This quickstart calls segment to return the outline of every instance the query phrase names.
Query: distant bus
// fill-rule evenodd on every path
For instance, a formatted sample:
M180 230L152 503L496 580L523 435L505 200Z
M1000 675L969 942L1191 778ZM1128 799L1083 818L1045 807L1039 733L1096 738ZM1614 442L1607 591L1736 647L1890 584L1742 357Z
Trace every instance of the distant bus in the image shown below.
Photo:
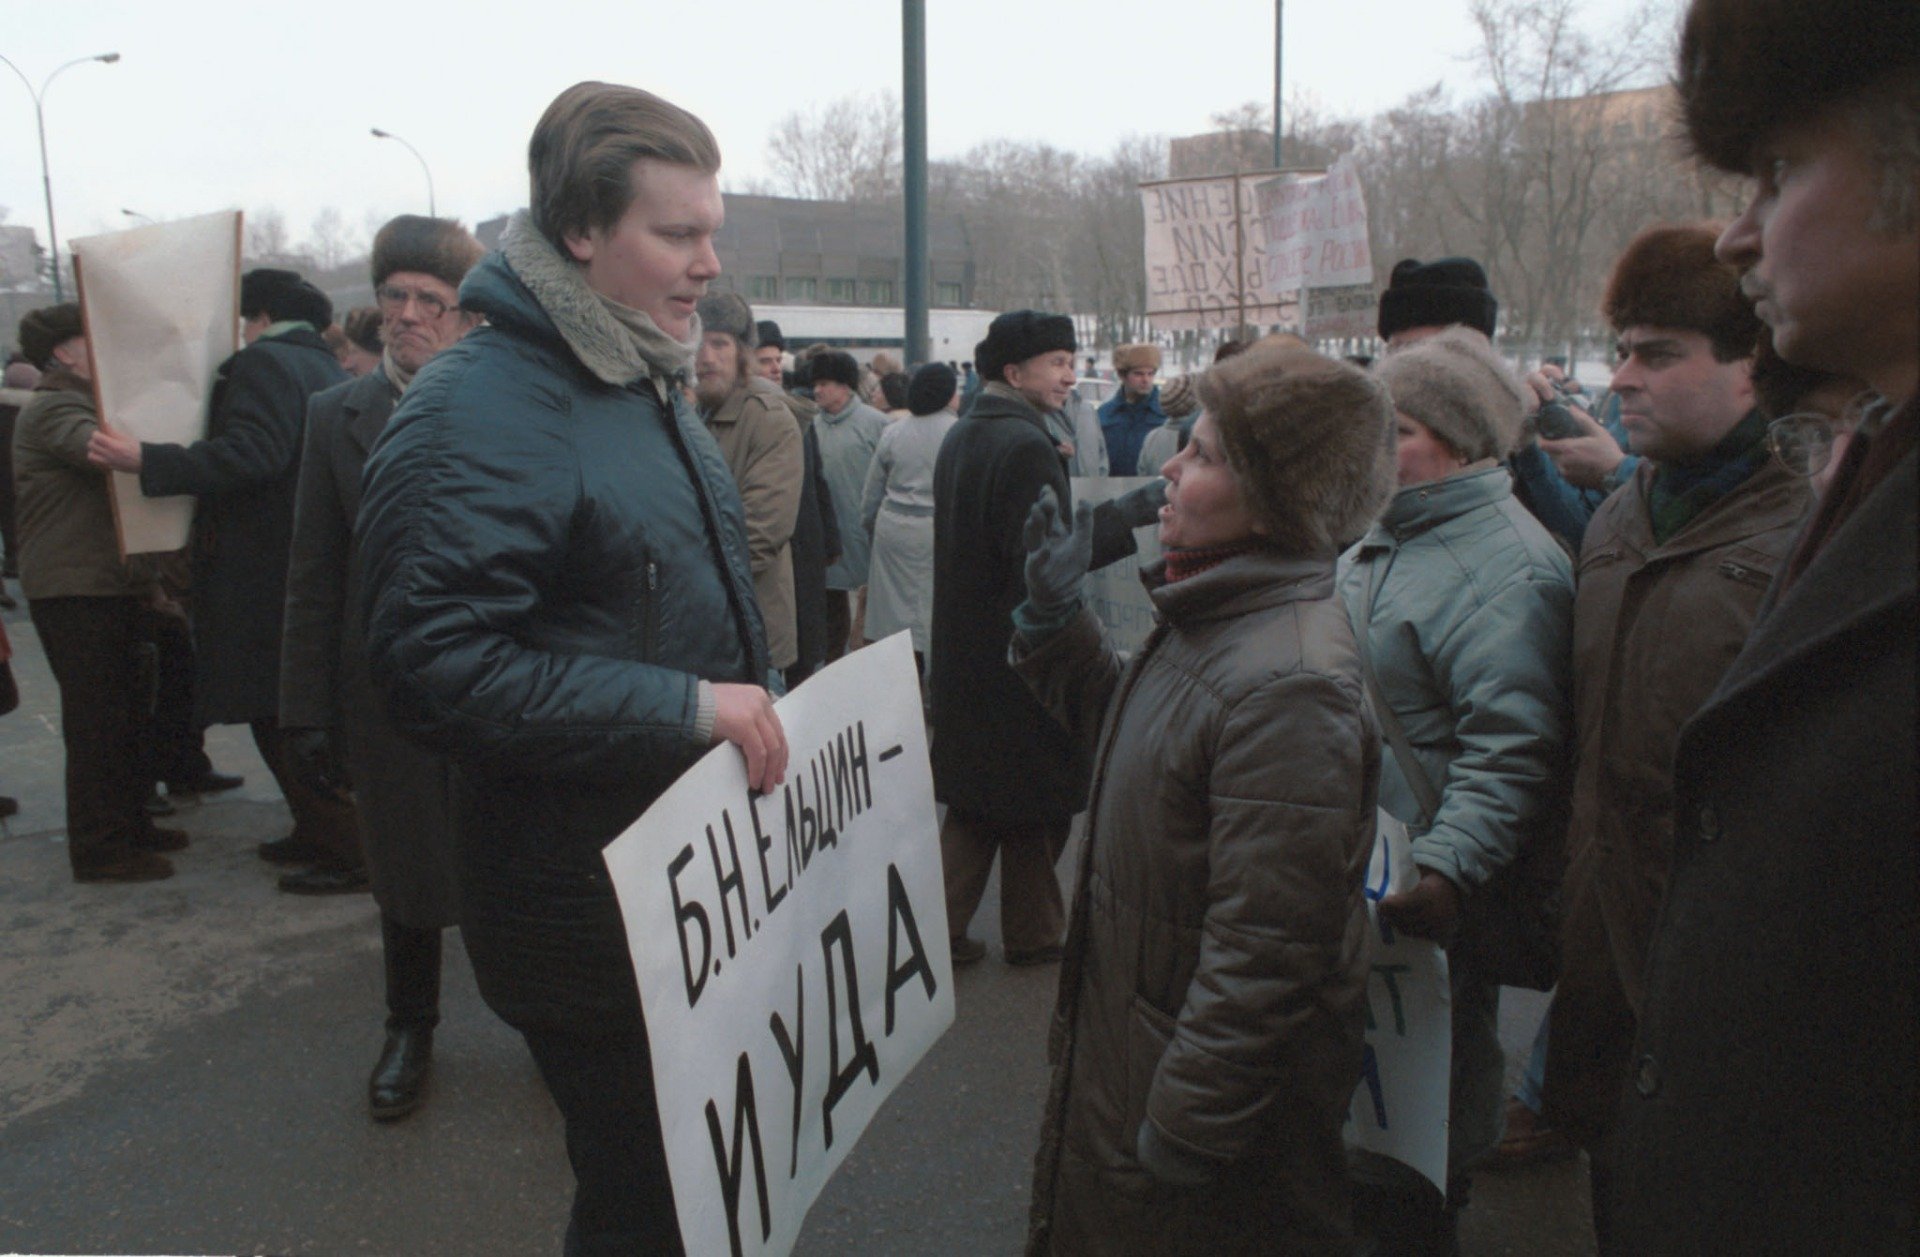
M900 307L789 305L768 304L755 306L755 318L778 322L789 351L796 353L819 341L850 352L862 363L869 362L875 353L885 348L905 358L905 314ZM929 356L934 361L967 362L973 358L976 345L983 339L996 312L967 309L934 309L929 312Z

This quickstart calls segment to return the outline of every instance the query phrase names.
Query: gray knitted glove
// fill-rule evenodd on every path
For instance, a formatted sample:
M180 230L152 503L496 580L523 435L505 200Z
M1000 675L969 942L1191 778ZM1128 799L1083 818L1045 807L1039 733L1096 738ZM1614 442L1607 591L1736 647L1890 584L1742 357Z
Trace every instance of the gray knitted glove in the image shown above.
M1078 503L1071 528L1061 515L1059 499L1050 485L1043 487L1026 520L1023 539L1027 552L1024 572L1028 592L1027 605L1042 618L1062 617L1076 608L1080 601L1082 582L1091 565L1093 546L1093 507L1087 502Z
M1159 510L1166 502L1167 481L1157 478L1149 483L1117 496L1111 500L1111 504L1129 528L1139 528L1157 523Z

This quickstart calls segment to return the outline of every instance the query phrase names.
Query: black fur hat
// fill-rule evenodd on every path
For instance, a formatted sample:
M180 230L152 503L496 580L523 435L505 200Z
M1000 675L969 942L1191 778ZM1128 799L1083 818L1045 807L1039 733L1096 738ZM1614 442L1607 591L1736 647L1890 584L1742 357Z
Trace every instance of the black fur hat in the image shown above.
M816 354L811 359L807 376L809 383L827 381L839 383L850 389L857 389L860 381L860 368L858 362L847 351L827 350Z
M79 304L69 302L32 310L21 319L18 328L18 339L21 352L27 360L42 371L49 369L55 348L85 333Z
M1411 258L1401 260L1393 268L1387 290L1380 295L1377 329L1382 340L1390 339L1397 332L1418 327L1460 325L1476 328L1489 338L1494 335L1498 311L1484 268L1474 259L1450 256L1427 264Z
M1735 361L1753 354L1762 325L1751 302L1740 292L1740 269L1716 258L1713 248L1720 232L1716 224L1656 225L1635 236L1617 261L1608 280L1601 311L1617 332L1636 325L1696 331L1708 336L1720 361Z
M957 375L951 367L944 363L935 362L921 366L913 374L907 387L907 408L916 416L930 415L942 409L954 396L957 390Z
M756 323L757 342L759 346L778 348L783 351L787 348L779 323L769 320L761 320Z
M438 279L457 291L467 273L484 255L484 249L472 235L457 221L408 214L395 217L380 228L374 239L371 260L373 285L377 288L391 275L398 272L426 274Z
M1026 309L1002 313L991 322L987 337L976 345L975 366L985 381L1004 383L1003 368L1055 350L1077 351L1077 342L1071 318Z
M1912 93L1920 81L1920 4L1912 0L1693 0L1681 35L1676 83L1686 137L1697 155L1709 164L1734 173L1751 174L1756 148L1786 123L1811 119L1828 107L1883 84Z
M308 322L317 329L325 328L333 322L331 301L325 294L294 271L285 269L260 267L243 274L241 284L241 315L250 319L265 313L274 322L296 320Z

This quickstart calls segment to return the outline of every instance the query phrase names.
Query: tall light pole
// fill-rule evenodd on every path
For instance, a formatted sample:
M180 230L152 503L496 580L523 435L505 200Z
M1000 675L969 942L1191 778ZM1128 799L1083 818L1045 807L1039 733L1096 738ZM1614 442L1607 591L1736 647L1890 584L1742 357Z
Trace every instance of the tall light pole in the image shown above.
M120 212L125 216L137 220L146 225L156 225L157 221L148 215L129 208L122 208Z
M56 303L64 300L60 274L60 265L44 123L43 99L53 80L66 69L89 62L113 63L121 59L118 51L74 59L59 66L46 76L37 92L20 68L2 55L0 60L19 77L31 95L34 102L48 224L49 246Z
M414 146L402 137L382 129L375 127L370 129L371 135L377 138L391 139L401 144L411 152L419 162L426 178L429 196L429 217L437 217L432 176L426 160Z
M924 0L903 0L904 194L905 205L904 292L904 359L910 366L930 360L929 327L929 293L926 69Z
M1272 137L1273 167L1277 169L1283 168L1283 90L1284 0L1275 0L1274 102L1273 107L1273 133Z

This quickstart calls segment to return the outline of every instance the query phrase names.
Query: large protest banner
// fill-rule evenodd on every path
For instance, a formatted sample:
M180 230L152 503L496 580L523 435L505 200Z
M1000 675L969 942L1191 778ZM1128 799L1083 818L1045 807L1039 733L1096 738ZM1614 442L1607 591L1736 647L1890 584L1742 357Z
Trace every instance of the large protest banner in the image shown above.
M104 425L146 442L190 444L205 435L209 398L218 366L237 349L241 215L235 210L71 241L76 277L93 356L95 400ZM140 490L137 475L111 474L113 502L122 555L177 550L186 544L194 506L192 497L148 498Z
M1298 294L1273 289L1268 280L1266 227L1255 203L1255 189L1276 173L1271 171L1144 183L1140 185L1145 224L1146 312L1155 330L1185 330L1294 322L1298 314Z
M1349 1144L1405 1163L1429 1179L1442 1194L1446 1192L1451 1039L1451 1007L1447 956L1436 944L1397 932L1379 920L1378 899L1410 888L1417 880L1404 827L1383 822L1369 863L1365 891L1369 921L1369 971L1362 1081L1353 1098L1346 1135Z
M1364 337L1375 333L1375 294L1364 189L1351 157L1341 157L1322 174L1286 173L1261 183L1255 192L1267 246L1263 255L1266 287L1273 291L1306 292L1302 332L1307 338Z
M1115 649L1126 653L1137 652L1154 626L1154 607L1140 578L1140 569L1160 557L1157 523L1133 530L1139 553L1090 572L1083 586L1083 598L1104 626ZM1100 503L1151 482L1151 477L1073 477L1070 483L1073 502Z
M646 1018L667 1154L686 1250L694 1254L788 1253L810 1206L886 1098L954 1019L954 1005L941 857L921 705L909 634L902 632L829 666L776 705L791 753L785 786L764 798L749 792L740 751L724 744L702 759L604 852L625 919Z

